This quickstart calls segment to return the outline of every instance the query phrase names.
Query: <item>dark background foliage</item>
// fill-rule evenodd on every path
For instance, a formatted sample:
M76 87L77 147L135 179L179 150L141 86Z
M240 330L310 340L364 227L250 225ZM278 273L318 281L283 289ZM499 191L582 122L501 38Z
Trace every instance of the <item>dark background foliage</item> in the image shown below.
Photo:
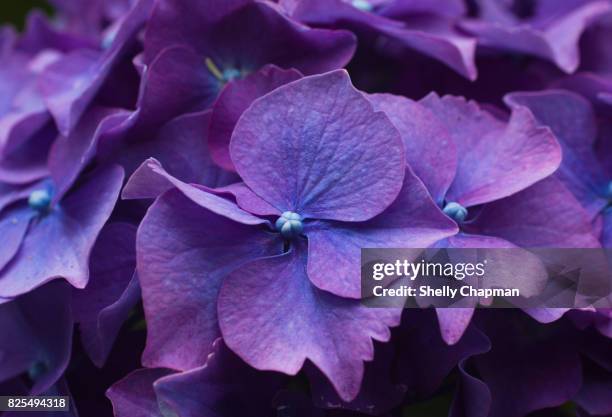
M19 28L22 28L25 20L25 17L28 11L34 8L41 9L50 14L52 13L52 9L47 2L40 0L4 0L0 5L0 24L7 23L7 22L12 24ZM81 0L85 2L89 0Z

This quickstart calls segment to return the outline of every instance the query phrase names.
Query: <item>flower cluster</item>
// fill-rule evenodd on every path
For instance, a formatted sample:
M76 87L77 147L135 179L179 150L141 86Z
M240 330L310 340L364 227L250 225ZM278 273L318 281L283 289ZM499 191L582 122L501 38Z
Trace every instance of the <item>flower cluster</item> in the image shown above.
M0 395L70 395L72 415L123 417L413 415L520 417L536 412L558 415L603 416L612 415L612 311L597 308L508 310L367 308L361 304L360 248L593 248L612 246L612 0L52 0L54 16L32 11L22 32L0 26L0 334Z

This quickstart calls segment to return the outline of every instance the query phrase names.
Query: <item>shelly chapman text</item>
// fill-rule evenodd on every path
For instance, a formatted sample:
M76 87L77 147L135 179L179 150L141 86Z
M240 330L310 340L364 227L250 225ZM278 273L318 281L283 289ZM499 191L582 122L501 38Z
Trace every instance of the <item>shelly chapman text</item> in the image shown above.
M483 277L485 273L486 260L479 263L436 263L423 260L419 262L410 262L406 260L397 260L392 263L374 263L372 278L378 281L390 277L397 278L406 277L413 281L418 277L440 277L453 278L457 280L462 280L467 277Z

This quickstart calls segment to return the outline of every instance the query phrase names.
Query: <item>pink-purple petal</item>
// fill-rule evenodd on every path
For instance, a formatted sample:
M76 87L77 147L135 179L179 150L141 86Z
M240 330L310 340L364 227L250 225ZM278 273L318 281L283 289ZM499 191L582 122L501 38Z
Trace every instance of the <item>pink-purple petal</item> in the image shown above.
M366 98L353 87L346 71L336 71L321 75L306 77L281 87L254 102L238 121L231 140L230 153L237 171L248 186L263 199L280 211L293 211L304 217L348 221L362 221L374 217L391 204L401 188L404 174L404 150L399 134L384 114L374 111Z

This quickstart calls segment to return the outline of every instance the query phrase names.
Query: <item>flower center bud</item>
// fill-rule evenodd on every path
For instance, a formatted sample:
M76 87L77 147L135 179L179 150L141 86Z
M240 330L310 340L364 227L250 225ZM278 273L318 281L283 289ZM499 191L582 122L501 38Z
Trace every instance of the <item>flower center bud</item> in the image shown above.
M221 70L214 61L210 58L206 58L205 61L206 66L210 73L221 82L224 84L233 80L241 78L245 75L245 71L237 69L232 67Z
M367 12L371 12L373 10L373 6L367 1L369 0L350 0L351 5L356 8L363 11Z
M293 239L302 234L303 228L302 217L298 214L294 212L290 211L286 211L278 218L275 224L276 230L281 233L282 236L287 239Z
M446 215L450 217L458 223L462 223L466 218L468 214L468 210L461 205L455 202L448 202L443 209L443 211Z
M50 190L46 189L38 189L31 193L28 199L28 203L31 208L41 213L48 211L51 205L52 197Z
M48 369L45 363L41 361L36 361L36 362L32 364L28 370L28 377L29 377L31 381L36 381L46 373Z

